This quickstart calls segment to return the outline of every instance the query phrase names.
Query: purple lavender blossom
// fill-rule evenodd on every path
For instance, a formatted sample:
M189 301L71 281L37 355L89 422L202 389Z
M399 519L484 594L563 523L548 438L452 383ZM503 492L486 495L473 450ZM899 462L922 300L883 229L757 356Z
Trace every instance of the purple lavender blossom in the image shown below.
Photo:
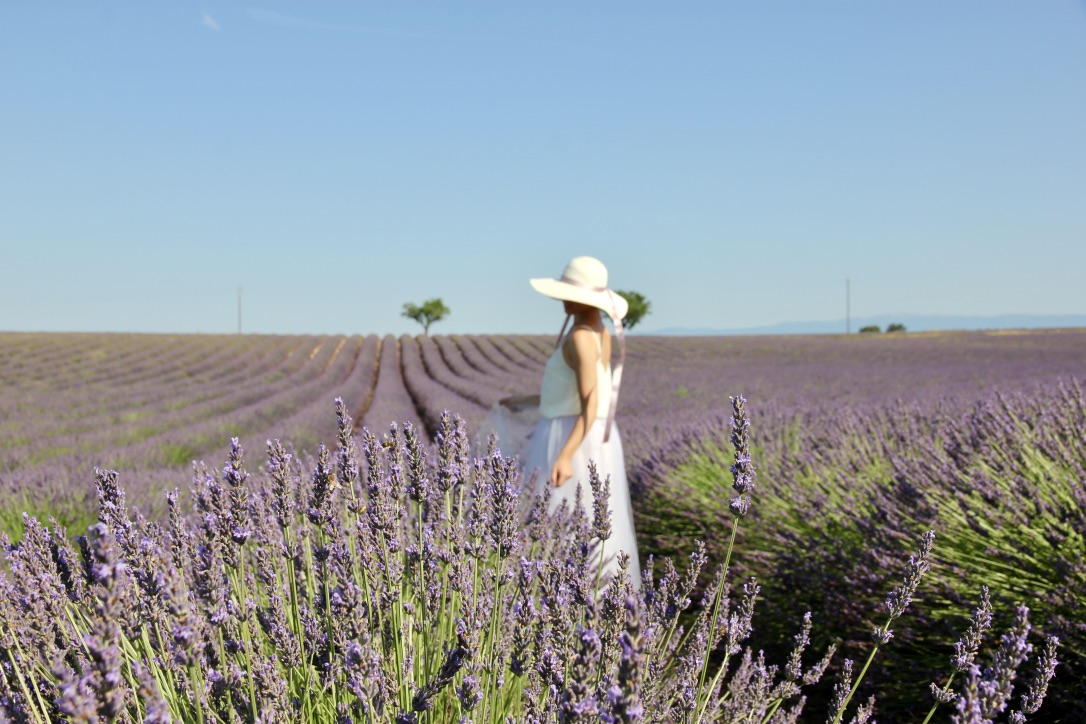
M829 722L839 721L849 700L852 686L854 661L846 658L839 673L838 678L833 687L833 695L830 706L830 713Z
M359 472L357 453L354 443L354 423L342 397L336 397L335 401L337 424L337 450L336 455L338 479L348 492L348 497L353 498L354 485L358 478Z
M311 493L306 515L310 522L318 526L325 526L336 517L336 509L334 503L334 495L340 484L329 464L327 450L322 443L318 448L318 457L311 481Z
M599 704L589 683L595 679L601 645L598 635L592 630L578 627L577 634L579 644L570 675L560 701L558 720L564 724L590 721L598 716Z
M588 466L589 474L589 482L593 499L593 514L592 533L595 538L601 542L610 539L612 531L611 512L609 508L610 492L610 475L601 480L594 461L590 461Z
M532 662L532 645L534 628L537 615L534 601L529 595L524 595L520 601L515 605L512 612L513 618L512 642L509 667L511 672L517 676L524 676L530 669ZM523 585L521 590L528 590Z
M248 541L252 534L252 528L247 507L247 495L245 487L249 477L243 466L243 451L237 438L232 438L228 461L223 471L223 480L227 485L229 503L225 525L233 545L229 547L230 553L228 563L236 566L240 548Z
M620 636L621 656L618 667L617 679L609 694L613 723L632 724L641 720L644 715L644 710L641 698L641 689L645 664L641 633L641 625L639 608L636 598L630 596L625 601L625 629Z
M930 558L935 535L934 531L929 531L921 536L921 545L916 554L910 556L907 568L901 585L893 589L886 599L886 606L888 610L888 621L884 629L886 635L891 633L888 628L889 622L900 617L910 602L918 587L922 577L930 568Z
M84 640L88 655L94 667L94 674L90 684L95 693L98 715L108 721L113 721L118 718L125 707L127 693L122 672L122 654L120 649L122 633L118 621L123 618L122 608L127 566L117 555L117 543L108 527L102 522L92 528L94 535L91 548L94 559L92 570L98 586L96 593L98 601L91 632Z
M992 608L988 586L982 586L977 608L973 612L967 631L955 645L955 653L951 660L952 665L957 672L965 672L969 670L976 657L983 639L983 635L992 626Z
M1026 692L1021 697L1021 712L1023 722L1025 718L1024 715L1032 715L1038 711L1047 693L1048 687L1055 674L1055 670L1058 664L1057 651L1059 644L1059 638L1055 636L1047 636L1045 649L1038 663L1038 669Z
M492 514L489 523L489 529L492 541L499 558L505 558L515 553L519 546L519 488L517 480L519 474L515 460L503 458L498 451L489 458L492 483L490 489L491 502L489 508Z
M1013 685L1019 665L1026 659L1032 649L1027 639L1031 627L1028 619L1029 609L1024 605L1018 607L1012 626L1002 637L989 665L982 670L976 665L970 666L965 688L957 703L958 716L963 721L972 721L971 717L979 717L978 721L991 720L1006 709L1013 692Z
M727 617L727 638L731 647L731 654L737 653L739 649L739 644L749 636L752 630L752 621L756 599L761 589L758 585L755 578L751 577L743 586L744 595L736 612Z
M466 661L471 655L471 650L464 645L466 641L462 635L456 646L449 649L440 670L423 686L416 691L412 699L412 708L414 712L423 712L432 708L434 698L447 686L454 680Z
M733 476L733 487L737 494L728 505L735 516L744 516L750 508L750 496L754 490L754 479L756 474L751 459L749 441L750 423L745 410L746 399L741 396L731 397L733 410L731 440L734 450L734 461L730 469Z

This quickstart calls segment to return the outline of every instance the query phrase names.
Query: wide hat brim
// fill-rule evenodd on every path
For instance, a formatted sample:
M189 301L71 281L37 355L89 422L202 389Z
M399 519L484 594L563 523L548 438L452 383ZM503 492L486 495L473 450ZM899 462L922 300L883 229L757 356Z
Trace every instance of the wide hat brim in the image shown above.
M626 316L628 309L628 303L623 297L608 289L598 290L584 288L558 279L548 278L529 279L532 288L544 295L556 299L580 303L597 308L605 312L614 319L621 320Z

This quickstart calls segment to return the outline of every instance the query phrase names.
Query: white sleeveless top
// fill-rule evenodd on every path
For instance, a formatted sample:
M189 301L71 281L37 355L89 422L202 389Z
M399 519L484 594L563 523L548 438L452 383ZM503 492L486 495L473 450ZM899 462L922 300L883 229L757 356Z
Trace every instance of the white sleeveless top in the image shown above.
M558 345L546 363L541 387L539 412L543 418L552 418L570 416L577 416L581 414L581 402L577 385L576 372L566 363L562 351L565 339L563 343ZM610 364L605 365L603 357L601 335L592 330L596 339L599 355L596 366L598 397L596 414L597 418L606 418L610 407L612 392L612 380Z

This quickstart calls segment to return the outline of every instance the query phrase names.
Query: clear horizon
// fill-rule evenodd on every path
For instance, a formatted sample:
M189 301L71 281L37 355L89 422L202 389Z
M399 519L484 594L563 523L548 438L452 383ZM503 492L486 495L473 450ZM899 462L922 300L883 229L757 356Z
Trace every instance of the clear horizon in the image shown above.
M414 333L418 325L399 316L403 304L440 296L453 311L434 333L552 333L561 324L561 309L529 288L528 278L559 275L569 257L590 253L608 264L613 288L641 291L654 305L641 328L702 327L733 329L844 318L844 279L851 278L853 318L867 318L906 308L914 315L1086 314L1086 205L1080 201L1086 180L1086 2L841 2L813 5L692 2L680 13L655 3L450 4L292 3L65 4L9 3L0 7L0 110L6 131L0 139L0 329L18 331L234 332L238 287L244 290L244 331L258 333Z

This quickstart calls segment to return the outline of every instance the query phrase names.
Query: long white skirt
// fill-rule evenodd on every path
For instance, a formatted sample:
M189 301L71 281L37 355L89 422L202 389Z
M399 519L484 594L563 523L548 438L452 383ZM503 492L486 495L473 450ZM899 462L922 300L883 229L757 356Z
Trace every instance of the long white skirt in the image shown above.
M641 575L627 478L624 463L622 443L617 425L613 425L609 441L603 442L606 420L598 417L572 458L573 477L551 491L550 512L554 513L566 499L570 510L574 504L578 482L582 488L582 507L589 521L594 520L592 492L589 482L588 463L594 461L601 480L610 475L610 494L609 507L611 512L612 534L604 543L602 576L601 580L605 586L617 570L617 551L624 551L630 556L629 575L635 589L640 589ZM527 451L523 458L526 481L536 470L536 493L548 484L549 473L577 420L575 416L553 418L539 418L527 443Z

